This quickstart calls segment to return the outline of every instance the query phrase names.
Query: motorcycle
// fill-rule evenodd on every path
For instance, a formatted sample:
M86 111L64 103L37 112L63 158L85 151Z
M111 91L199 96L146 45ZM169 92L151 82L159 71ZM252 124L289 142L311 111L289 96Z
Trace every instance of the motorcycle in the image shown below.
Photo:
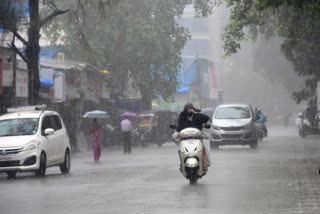
M312 124L309 119L307 119L305 115L303 113L299 113L298 117L296 120L296 125L298 129L298 133L300 137L304 138L308 135L316 135L320 134L320 127L319 125L320 117L319 113L318 116L317 114L314 120L315 121L313 125Z
M131 133L131 145L134 146L138 145L139 144L139 140L140 136L139 132L137 128L136 128L132 130Z
M268 136L267 128L266 128L264 123L258 122L256 124L257 132L257 136L259 141L261 141Z
M173 135L174 142L178 142L179 148L180 166L180 170L183 176L188 179L191 185L196 184L198 179L203 177L207 172L203 168L203 156L205 149L203 143L203 139L209 139L209 137L203 134L200 130L193 128L187 128L179 132L175 132ZM210 125L206 124L203 126L206 128L210 128ZM177 127L171 124L170 128L174 129Z
M152 131L151 127L147 127L149 128L141 128L137 129L139 130L139 139L141 146L145 147L150 143L151 137L151 131Z
M150 140L151 132L151 128L140 128L140 127L131 131L132 145L139 145L143 147L145 147L149 144Z

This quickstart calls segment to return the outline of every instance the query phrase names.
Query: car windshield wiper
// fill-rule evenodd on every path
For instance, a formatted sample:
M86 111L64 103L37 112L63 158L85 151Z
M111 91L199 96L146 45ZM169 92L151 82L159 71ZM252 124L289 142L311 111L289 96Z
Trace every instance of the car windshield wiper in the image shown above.
M0 135L0 137L14 136L21 136L30 135L32 134L21 133L19 134L10 134Z
M228 119L240 119L238 118L225 118Z
M0 137L11 136L17 136L13 134L6 134L4 135L0 135Z

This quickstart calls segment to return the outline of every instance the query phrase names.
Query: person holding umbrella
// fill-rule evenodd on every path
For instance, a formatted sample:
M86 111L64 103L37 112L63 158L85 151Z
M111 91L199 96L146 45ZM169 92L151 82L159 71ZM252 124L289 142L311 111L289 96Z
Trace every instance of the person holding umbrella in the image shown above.
M121 134L122 142L123 146L124 154L130 154L132 152L131 147L131 132L134 128L131 121L129 120L129 116L127 115L122 115L121 128Z
M95 162L98 162L101 156L102 135L103 134L102 129L102 128L99 124L96 118L94 118L93 117L91 126L89 128L89 132L91 140L93 151L93 157Z
M94 161L97 162L99 161L101 154L101 149L103 138L103 131L102 127L98 122L97 118L105 119L110 117L109 116L108 112L106 112L98 110L94 110L86 113L83 116L83 118L87 118L92 119L92 123L89 127L88 133L89 133L90 138L93 150L93 153Z

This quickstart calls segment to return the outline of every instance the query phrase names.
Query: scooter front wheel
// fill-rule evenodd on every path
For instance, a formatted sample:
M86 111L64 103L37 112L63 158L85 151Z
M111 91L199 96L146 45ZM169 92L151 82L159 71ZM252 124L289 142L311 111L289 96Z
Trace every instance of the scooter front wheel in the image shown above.
M188 170L187 168L188 177L190 184L190 185L194 185L197 184L198 175L197 174L197 169L193 168L189 168Z
M189 180L190 181L190 185L194 185L197 184L197 177L196 176L192 176Z

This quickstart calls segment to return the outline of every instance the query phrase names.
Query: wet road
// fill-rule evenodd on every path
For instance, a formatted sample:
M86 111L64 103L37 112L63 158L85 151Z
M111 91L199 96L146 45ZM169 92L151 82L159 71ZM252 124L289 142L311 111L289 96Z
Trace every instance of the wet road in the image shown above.
M0 214L6 214L31 213L35 214L42 213L48 214L73 213L79 214L90 213L105 213L116 214L120 213L155 214L193 213L238 214L297 214L316 214L320 213L320 178L318 171L320 156L320 138L310 137L305 140L300 139L293 130L277 129L279 130L271 130L271 136L260 145L258 150L254 151L246 147L224 147L216 152L211 152L211 160L213 164L208 173L196 186L190 186L178 171L178 162L177 149L173 143L164 145L162 148L150 147L146 149L134 148L133 154L124 156L120 150L104 151L101 162L97 164L93 163L91 153L82 153L73 156L72 170L69 176L61 176L57 167L48 170L48 176L44 179L40 179L28 174L19 174L16 180L7 180L2 173L0 177Z

